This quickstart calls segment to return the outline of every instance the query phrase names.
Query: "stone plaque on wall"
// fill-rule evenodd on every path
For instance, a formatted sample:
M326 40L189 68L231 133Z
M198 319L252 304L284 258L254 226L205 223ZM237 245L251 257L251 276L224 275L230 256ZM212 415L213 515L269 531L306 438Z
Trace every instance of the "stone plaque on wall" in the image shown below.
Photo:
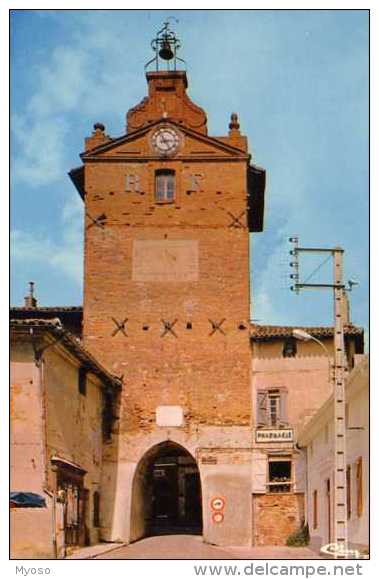
M184 419L183 414L183 410L181 406L158 406L156 409L156 424L159 426L174 427L178 427L183 425L183 421Z
M178 282L188 282L197 281L199 277L198 270L198 240L135 240L133 243L133 260L132 279L136 282L165 282L169 281Z

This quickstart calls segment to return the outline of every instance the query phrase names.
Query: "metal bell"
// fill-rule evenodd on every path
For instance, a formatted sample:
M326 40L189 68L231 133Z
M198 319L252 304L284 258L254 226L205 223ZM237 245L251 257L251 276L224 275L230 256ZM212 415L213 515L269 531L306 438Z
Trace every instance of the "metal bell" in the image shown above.
M174 54L168 41L163 41L162 44L161 48L159 51L159 56L164 60L171 60L174 56Z

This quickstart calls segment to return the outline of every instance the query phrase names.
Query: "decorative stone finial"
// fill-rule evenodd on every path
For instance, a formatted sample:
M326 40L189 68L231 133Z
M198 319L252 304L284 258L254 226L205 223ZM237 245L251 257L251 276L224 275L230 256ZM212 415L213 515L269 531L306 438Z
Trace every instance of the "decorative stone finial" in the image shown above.
M98 131L103 132L105 131L105 128L104 124L100 123L101 122L96 122L93 127L96 132Z
M229 129L232 130L239 130L240 126L239 122L238 121L238 117L237 113L232 113L231 115L231 119L229 125Z

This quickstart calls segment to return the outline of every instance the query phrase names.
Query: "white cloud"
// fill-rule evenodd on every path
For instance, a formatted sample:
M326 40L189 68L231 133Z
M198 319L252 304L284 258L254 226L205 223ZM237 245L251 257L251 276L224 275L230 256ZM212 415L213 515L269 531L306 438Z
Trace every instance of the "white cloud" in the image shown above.
M79 118L101 120L102 115L118 114L130 105L134 105L141 97L138 93L138 83L135 75L129 71L122 71L123 53L126 42L125 38L111 27L104 29L99 28L102 15L96 15L84 24L80 18L70 32L65 44L57 45L51 53L47 53L44 60L31 65L34 75L34 86L30 93L23 109L14 110L11 126L13 133L16 153L12 169L15 182L26 183L30 186L39 186L58 182L67 169L71 155L67 148L67 136L75 130L76 123ZM13 74L17 75L17 68Z
M11 234L11 251L12 259L16 262L42 263L45 267L49 267L56 271L61 272L80 287L83 277L82 250L82 205L74 198L65 204L62 214L62 228L63 232L62 239L59 243L54 242L50 237L36 234L20 230L14 230Z
M64 139L67 132L67 127L62 120L47 118L42 119L37 122L29 122L29 116L20 114L12 116L12 125L17 147L17 152L12 167L13 176L16 181L21 181L36 186L48 184L62 177L63 170L64 148Z
M48 62L44 65L38 68L38 86L28 105L28 115L39 118L55 116L58 110L59 113L71 111L76 107L86 90L89 67L90 55L79 47L73 47L59 46L53 52Z

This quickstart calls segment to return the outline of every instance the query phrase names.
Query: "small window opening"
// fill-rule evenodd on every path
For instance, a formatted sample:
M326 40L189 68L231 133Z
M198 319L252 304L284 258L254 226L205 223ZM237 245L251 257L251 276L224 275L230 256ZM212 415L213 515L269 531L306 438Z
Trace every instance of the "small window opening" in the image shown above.
M186 329L191 330L192 328L192 322L187 322L186 327Z
M156 171L155 178L155 201L159 203L169 203L174 201L175 197L175 171L165 169Z
M238 327L239 330L244 330L246 329L246 325L244 323L240 323Z
M296 339L293 337L289 337L284 340L283 347L283 357L295 357L297 352L297 346Z
M79 366L78 377L78 389L80 394L84 396L86 396L86 383L87 371L85 367L81 366L80 368Z
M143 329L144 331L148 331L149 330L149 326L145 324L144 326L143 324Z
M268 491L278 493L286 493L291 491L292 480L291 479L291 460L275 459L269 459L269 476Z

